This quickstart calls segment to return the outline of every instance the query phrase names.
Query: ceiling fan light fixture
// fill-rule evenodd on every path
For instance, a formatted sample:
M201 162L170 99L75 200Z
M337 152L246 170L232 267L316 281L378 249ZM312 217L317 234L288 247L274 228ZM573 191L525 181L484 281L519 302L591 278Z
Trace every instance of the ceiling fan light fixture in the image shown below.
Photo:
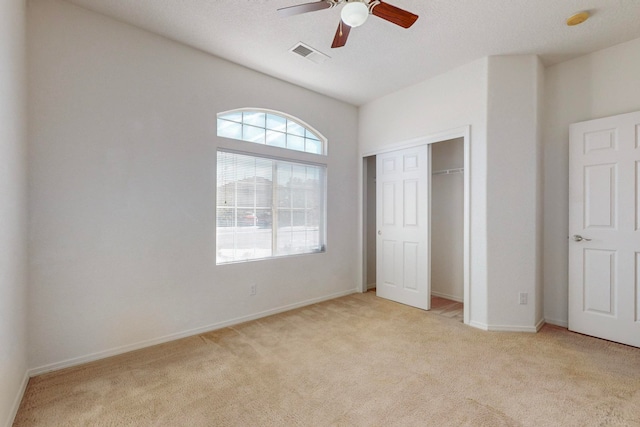
M341 13L341 18L344 23L352 28L357 27L363 24L367 19L369 14L369 10L366 4L360 1L353 1L348 3L342 8Z

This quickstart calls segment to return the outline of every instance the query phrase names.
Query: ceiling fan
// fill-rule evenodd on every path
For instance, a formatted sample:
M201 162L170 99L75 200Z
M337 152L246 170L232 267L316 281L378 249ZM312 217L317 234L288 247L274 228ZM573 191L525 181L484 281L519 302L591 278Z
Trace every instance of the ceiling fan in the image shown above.
M369 14L373 15L405 28L411 27L419 16L387 3L377 0L321 0L315 2L302 4L278 9L278 13L282 16L289 16L331 8L344 3L341 13L341 20L339 24L331 48L337 48L345 45L351 28L357 27L363 24L366 20Z

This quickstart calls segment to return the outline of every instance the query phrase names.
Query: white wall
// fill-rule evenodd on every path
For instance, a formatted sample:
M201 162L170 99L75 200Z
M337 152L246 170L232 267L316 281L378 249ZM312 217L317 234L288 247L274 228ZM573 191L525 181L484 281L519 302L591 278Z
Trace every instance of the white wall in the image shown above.
M567 307L568 289L568 237L571 233L568 227L568 153L569 127L571 123L640 110L640 38L550 67L545 70L544 164L544 317L548 322L566 326L568 317Z
M471 125L471 221L470 324L485 329L534 331L541 321L541 268L539 256L541 241L540 207L539 200L541 182L540 143L538 120L543 70L536 55L486 57L485 58L364 105L360 111L360 150L362 154L371 153L410 140L466 125ZM517 303L520 291L528 293L529 303L524 306Z
M27 322L26 243L26 143L25 126L26 122L24 64L25 40L25 0L3 0L0 4L0 425L11 425L25 385L27 366Z
M208 55L59 0L34 0L29 3L30 140L31 218L30 244L31 314L31 368L38 373L262 314L269 311L348 293L356 289L357 243L357 115L356 108ZM247 143L216 138L216 113L238 107L263 107L286 112L312 125L329 139L327 253L221 266L215 266L215 190L214 173L216 146L229 143L241 149ZM258 284L257 296L249 296L252 282Z
M538 203L540 168L540 143L538 135L538 102L541 69L539 59L534 55L489 57L489 66L487 139L488 143L488 184L487 194L489 289L489 324L492 329L531 328L542 320L536 307L543 303L537 300L538 290L542 285L539 273L538 246L541 245L538 212L541 208ZM528 305L519 305L519 296L521 292L528 294Z
M470 273L471 293L470 321L477 325L487 325L487 312L486 197L486 153L487 58L463 66L449 72L368 103L360 107L359 138L361 155L374 152L414 139L469 125L471 126L471 180L472 184L471 211L471 269Z
M464 176L461 172L451 174L433 174L431 184L431 291L432 295L438 296L462 302L464 295L463 254L464 226ZM463 168L464 164L464 138L432 144L431 160L433 172Z

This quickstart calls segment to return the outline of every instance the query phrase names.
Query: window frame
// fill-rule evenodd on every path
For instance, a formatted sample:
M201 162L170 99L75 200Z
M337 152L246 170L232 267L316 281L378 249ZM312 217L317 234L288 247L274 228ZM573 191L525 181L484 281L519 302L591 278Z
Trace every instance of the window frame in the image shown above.
M260 108L241 108L220 113L216 116L237 112L260 112L279 115L304 127L315 134L322 145L324 154L313 153L237 139L218 136L215 151L216 159L214 173L215 195L214 223L216 228L215 237L215 266L221 266L249 262L262 261L309 255L326 253L328 245L328 222L329 212L327 198L329 171L327 148L327 139L315 129L299 119L288 114L277 111ZM276 161L282 161L303 166L314 166L322 168L322 189L321 200L322 206L321 210L322 220L319 225L320 249L312 251L278 255L274 255L274 251L267 257L240 259L222 262L218 262L218 243L219 239L218 232L218 156L220 152L256 157ZM278 224L272 219L271 234L272 243L277 240ZM273 217L273 211L278 209L277 199L273 199L271 208Z

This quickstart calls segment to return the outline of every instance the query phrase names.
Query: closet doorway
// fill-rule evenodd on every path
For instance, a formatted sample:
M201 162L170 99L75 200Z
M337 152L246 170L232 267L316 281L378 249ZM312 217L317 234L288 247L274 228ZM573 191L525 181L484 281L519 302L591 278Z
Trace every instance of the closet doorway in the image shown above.
M424 196L428 199L429 213L429 249L424 263L428 265L430 285L430 305L433 312L469 322L469 198L469 148L468 131L458 137L434 139L420 142L429 146L429 189ZM376 289L379 280L376 261L378 251L376 210L377 203L376 196L376 156L393 150L388 150L363 157L363 244L363 291Z
M433 310L445 315L462 319L464 296L464 243L464 142L462 138L450 140L431 144L431 205L431 305Z

